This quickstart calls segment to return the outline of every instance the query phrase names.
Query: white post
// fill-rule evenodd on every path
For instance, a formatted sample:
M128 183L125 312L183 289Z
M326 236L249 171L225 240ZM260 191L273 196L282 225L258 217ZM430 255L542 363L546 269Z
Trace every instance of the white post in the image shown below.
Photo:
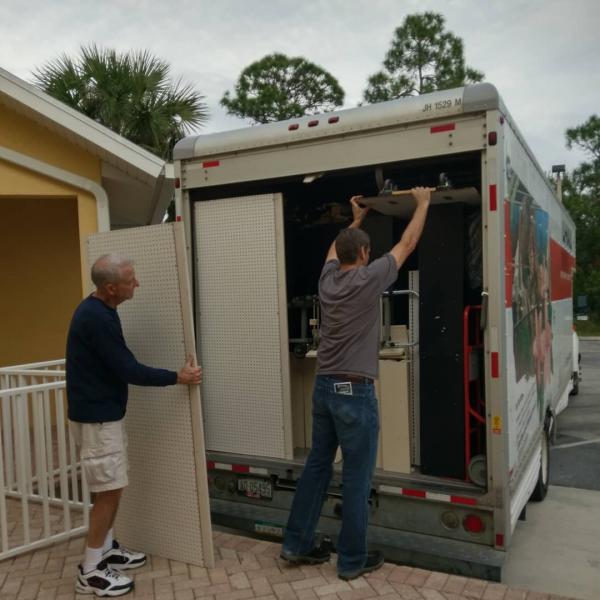
M0 431L0 534L2 549L3 553L8 551L8 525L6 505L6 485L4 467L3 438L1 430Z
M48 490L50 497L54 498L54 470L53 443L52 426L50 390L43 390L44 397L43 406L44 417L43 417L46 433L45 437L46 449L46 462L48 470L47 480Z
M27 394L17 394L13 397L15 401L14 410L16 441L16 462L17 484L17 490L21 498L21 503L23 524L24 544L29 544L30 540L30 528L28 504L27 484L25 462L25 444L24 444L26 432L24 426L23 407L27 400Z
M79 493L77 477L77 461L75 445L71 431L67 426L68 432L69 449L70 469L71 479L72 495L72 499L75 503L79 501Z
M14 489L15 476L14 471L14 466L12 416L12 397L7 396L2 398L2 422L4 437L4 453L6 461L6 490ZM11 388L11 377L7 375L5 378L6 387L3 386L3 390Z
M50 517L48 495L48 478L45 449L43 413L43 404L45 396L44 391L38 391L35 396L33 407L34 431L34 438L36 462L36 471L38 486L37 492L42 498L43 536L45 539L51 535L50 524Z
M63 505L64 521L64 531L67 532L71 530L71 523L69 501L67 468L66 445L66 439L64 417L63 389L58 389L55 396L56 404L57 435L58 439L59 462L60 480L61 497Z
M29 415L29 403L33 400L33 395L26 394L23 404L23 417L24 423L23 427L25 438L24 436L25 447L28 451L24 457L26 474L26 490L27 494L32 494L33 492L32 470L31 451L31 435ZM24 377L19 375L18 379L19 383L19 387L33 384L32 377L28 377L26 382Z

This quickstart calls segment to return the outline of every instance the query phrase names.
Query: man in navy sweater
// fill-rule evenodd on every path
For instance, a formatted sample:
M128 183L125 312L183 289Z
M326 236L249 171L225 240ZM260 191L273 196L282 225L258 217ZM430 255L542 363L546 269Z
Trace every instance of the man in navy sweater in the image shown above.
M149 367L139 363L126 345L116 307L123 302L133 297L135 288L139 286L131 261L114 255L104 255L97 259L92 268L91 275L96 290L79 304L72 318L67 341L66 361L69 427L72 435L80 449L82 464L90 490L94 495L94 503L91 511L85 556L77 575L76 592L104 596L119 596L133 590L133 580L119 572L141 566L147 561L144 554L126 549L113 539L113 526L123 489L128 485L127 466L127 443L124 424L129 384L144 386L164 386L178 384L200 384L202 375L201 367L195 366L191 356L178 372Z

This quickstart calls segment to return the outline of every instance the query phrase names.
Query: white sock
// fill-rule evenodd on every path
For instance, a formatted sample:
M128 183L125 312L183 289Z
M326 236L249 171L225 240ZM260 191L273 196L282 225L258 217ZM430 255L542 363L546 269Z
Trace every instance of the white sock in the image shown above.
M82 569L84 574L88 573L96 569L98 564L102 559L103 548L93 548L86 546L84 558L82 565Z
M107 552L112 549L113 545L113 528L111 528L108 532L106 536L102 550L103 554Z

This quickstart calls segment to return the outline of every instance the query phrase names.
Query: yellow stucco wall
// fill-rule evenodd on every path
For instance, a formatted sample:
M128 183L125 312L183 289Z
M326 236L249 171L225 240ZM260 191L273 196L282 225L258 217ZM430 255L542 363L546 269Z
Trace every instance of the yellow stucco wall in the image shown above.
M0 366L63 357L67 328L73 309L88 290L88 270L84 246L87 235L97 231L96 201L92 194L10 163L0 160L0 286L4 293L0 295ZM0 104L0 145L100 183L101 178L101 164L99 159L56 134Z
M81 289L77 205L77 198L42 197L24 198L0 197L0 275L4 292L0 297L0 366L55 359L64 357L66 334L73 310L81 298Z
M95 181L97 183L101 183L101 163L97 157L55 133L43 127L34 121L0 104L0 145L10 148L15 151L24 154Z

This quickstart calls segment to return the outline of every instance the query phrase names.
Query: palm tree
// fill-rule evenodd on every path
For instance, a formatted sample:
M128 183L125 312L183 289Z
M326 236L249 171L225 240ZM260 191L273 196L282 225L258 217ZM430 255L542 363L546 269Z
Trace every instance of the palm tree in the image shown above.
M169 78L170 65L146 51L119 53L112 49L104 49L94 45L80 47L80 56L74 60L65 54L34 71L34 83L47 93L151 152L167 160L171 158L173 146L189 132L205 123L208 118L208 111L203 96L190 85L185 85L179 80L172 82Z

